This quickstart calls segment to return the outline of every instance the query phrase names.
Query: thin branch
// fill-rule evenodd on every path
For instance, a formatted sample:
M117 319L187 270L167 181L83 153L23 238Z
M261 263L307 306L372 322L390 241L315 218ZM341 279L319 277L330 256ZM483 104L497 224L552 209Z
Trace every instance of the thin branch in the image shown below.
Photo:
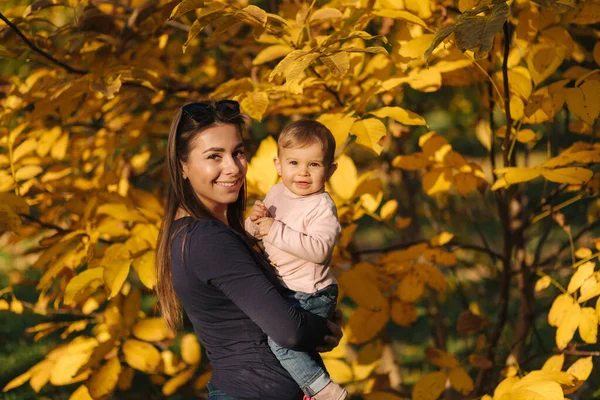
M42 227L55 230L62 234L65 234L71 231L65 229L53 224L44 222L30 215L21 213L20 212L19 216L33 223L35 223Z
M509 22L505 22L503 27L504 37L504 56L502 69L504 88L504 104L506 119L506 132L505 132L503 148L504 154L504 167L509 167L511 164L510 155L510 140L512 132L512 120L510 106L510 94L508 72L508 62L510 46L510 41Z
M103 315L100 313L94 313L94 312L87 314L75 309L47 309L42 313L35 311L35 305L29 302L21 301L23 306L30 309L35 313L42 315L69 315L85 317L92 318L97 318Z
M600 356L600 351L586 351L570 350L566 350L562 353L569 355L591 356Z
M540 262L539 265L542 266L548 265L553 258L559 259L563 251L570 247L571 240L567 240L569 241L565 241L555 255L549 256ZM592 230L596 228L596 227L600 227L600 219L598 219L580 230L578 234L573 237L573 242L575 243L583 235L587 232Z
M70 66L58 60L51 55L46 52L42 50L38 47L25 36L20 29L9 20L0 12L0 19L6 23L31 49L67 71L73 73L84 75L88 73L88 71L78 69Z
M489 252L489 253L492 257L492 261L495 262L498 257L494 257L490 246L481 227L477 221L473 216L470 210L467 207L466 211L467 215L471 221L481 239L484 246Z
M323 83L323 84L328 92L334 96L340 106L344 107L344 104L340 98L338 93L332 89L325 83ZM315 67L311 66L309 68L315 75L321 79L323 79L320 75L314 68Z
M359 256L367 254L382 253L386 253L392 251L398 250L402 250L418 244L424 243L429 241L422 239L424 240L417 240L408 242L404 242L394 245L386 247L361 250L359 250L349 253L353 256ZM483 247L475 245L463 243L459 241L453 240L445 246L452 246L457 248L461 248L481 252L488 254L493 257L497 258L502 259L502 256L498 253L490 249Z

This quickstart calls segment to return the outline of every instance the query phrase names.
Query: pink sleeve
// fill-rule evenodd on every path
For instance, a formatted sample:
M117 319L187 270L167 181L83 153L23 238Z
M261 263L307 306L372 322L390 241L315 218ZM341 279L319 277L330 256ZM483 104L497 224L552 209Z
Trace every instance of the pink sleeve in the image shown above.
M278 220L274 221L267 236L263 240L268 242L279 249L302 259L319 264L326 264L330 257L341 230L334 204L330 205L323 201L308 218L307 225L307 233L300 232L293 229Z

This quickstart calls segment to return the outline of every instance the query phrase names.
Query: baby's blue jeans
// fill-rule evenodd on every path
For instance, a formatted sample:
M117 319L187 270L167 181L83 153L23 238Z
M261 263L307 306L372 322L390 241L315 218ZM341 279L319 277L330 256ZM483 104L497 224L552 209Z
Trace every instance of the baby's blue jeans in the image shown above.
M282 347L269 338L268 342L271 349L283 366L297 383L302 391L309 397L313 396L324 388L331 380L325 368L318 352L305 352L297 351ZM338 292L338 286L334 284L313 293L306 293L290 291L289 300L293 301L297 306L307 311L325 318L330 318L333 314L336 308Z

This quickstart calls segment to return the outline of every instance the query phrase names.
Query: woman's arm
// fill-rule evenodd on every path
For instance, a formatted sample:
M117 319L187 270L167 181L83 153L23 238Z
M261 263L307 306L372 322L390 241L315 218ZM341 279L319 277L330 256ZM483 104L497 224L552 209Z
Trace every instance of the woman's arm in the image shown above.
M232 232L223 227L213 232L195 232L191 235L186 255L199 279L218 288L229 298L274 341L284 347L299 349L312 349L325 343L325 336L328 335L327 321L323 318L295 307L284 299L276 288L267 278L252 256L248 247Z

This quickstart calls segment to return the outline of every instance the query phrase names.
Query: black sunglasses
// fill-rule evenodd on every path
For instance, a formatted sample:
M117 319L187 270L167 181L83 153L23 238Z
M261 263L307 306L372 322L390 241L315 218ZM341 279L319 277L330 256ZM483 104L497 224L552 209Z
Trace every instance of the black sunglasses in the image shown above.
M198 102L185 105L182 110L187 116L197 122L207 113L221 112L224 116L229 117L240 113L239 102L232 100L222 100L215 102Z

